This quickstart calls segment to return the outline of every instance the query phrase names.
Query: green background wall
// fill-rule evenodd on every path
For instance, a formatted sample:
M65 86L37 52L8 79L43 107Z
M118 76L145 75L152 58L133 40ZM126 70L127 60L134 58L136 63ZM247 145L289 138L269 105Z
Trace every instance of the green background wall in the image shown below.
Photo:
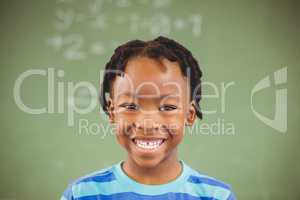
M238 198L244 200L261 199L265 200L286 199L300 199L299 119L300 49L300 7L299 1L272 1L260 0L236 1L232 0L224 1L182 1L168 0L154 1L112 0L94 1L67 0L37 1L32 0L22 1L1 1L0 19L1 23L0 52L1 109L0 122L1 126L0 137L0 199L12 200L59 199L68 182L88 173L111 165L124 158L126 154L117 144L113 135L103 136L103 130L97 130L97 125L109 127L106 117L100 110L99 105L87 114L74 114L74 126L68 126L68 112L70 99L75 99L76 105L83 108L98 96L89 94L86 90L78 89L75 95L68 95L67 83L89 82L98 90L100 71L108 60L116 46L131 39L151 39L159 35L164 35L176 39L191 50L200 63L204 74L204 81L214 84L221 96L222 84L234 84L226 90L226 94L218 98L205 97L201 103L202 109L216 112L205 115L202 121L197 121L196 128L205 124L210 127L216 127L211 130L189 130L180 148L180 157L196 169L231 184ZM54 113L30 114L22 111L16 103L13 94L16 79L24 72L33 69L46 70L51 68L55 71ZM47 77L35 75L28 78L23 82L21 89L21 98L26 105L36 108L47 106L48 97ZM281 130L268 126L255 115L251 108L251 91L258 82L269 75L271 86L256 93L252 104L256 111L271 119L275 116L275 104L287 109L287 130ZM287 81L279 85L274 84L274 72L287 69ZM63 113L58 113L58 82L64 85ZM276 101L275 92L281 89L287 91L287 103ZM88 133L80 128L80 120L87 120L91 129ZM211 86L203 90L205 95L216 93ZM221 127L221 133L214 131L217 126ZM64 71L63 78L56 75ZM277 124L283 123L286 119L280 119Z

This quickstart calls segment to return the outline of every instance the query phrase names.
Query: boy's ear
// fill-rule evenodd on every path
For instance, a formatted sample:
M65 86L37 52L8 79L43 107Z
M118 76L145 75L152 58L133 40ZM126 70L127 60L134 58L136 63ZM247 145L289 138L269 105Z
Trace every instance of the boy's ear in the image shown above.
M196 106L194 101L192 101L188 106L187 112L185 125L187 126L191 126L193 125L196 118Z
M108 100L108 104L107 108L109 121L111 123L115 123L115 109L112 99L110 99Z

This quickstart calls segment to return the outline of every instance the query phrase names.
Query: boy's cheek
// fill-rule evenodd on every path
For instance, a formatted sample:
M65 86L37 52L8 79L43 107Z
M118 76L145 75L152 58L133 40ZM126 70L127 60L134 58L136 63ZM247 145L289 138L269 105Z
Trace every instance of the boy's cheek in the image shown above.
M124 130L121 128L120 130L118 127L116 137L118 143L122 146L127 149L128 147L129 149L129 143L130 141Z
M123 123L119 123L118 125L117 123L117 130L116 128L117 134L118 137L123 137L127 138L129 137L131 133L130 132L129 126Z

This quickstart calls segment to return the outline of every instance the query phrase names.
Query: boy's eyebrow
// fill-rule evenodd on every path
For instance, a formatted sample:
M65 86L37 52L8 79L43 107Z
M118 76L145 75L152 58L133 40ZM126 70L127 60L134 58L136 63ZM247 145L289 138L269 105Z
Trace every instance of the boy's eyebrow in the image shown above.
M143 98L144 96L148 97L146 96L151 96L155 97L155 95L141 95L134 93L128 92L124 92L118 95L119 96L125 96L137 98ZM177 98L178 96L178 94L168 93L166 94L159 95L161 96L158 98L162 99L166 97Z

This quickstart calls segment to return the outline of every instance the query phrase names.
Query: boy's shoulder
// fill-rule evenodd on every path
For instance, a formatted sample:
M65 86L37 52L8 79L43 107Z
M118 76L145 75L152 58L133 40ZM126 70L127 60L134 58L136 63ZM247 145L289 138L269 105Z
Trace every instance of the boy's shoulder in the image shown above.
M188 177L187 181L193 183L197 184L201 183L208 184L208 185L222 187L222 188L230 190L231 188L231 186L230 185L226 183L221 180L209 175L191 167L189 167L190 171L189 177Z
M93 171L85 175L78 178L71 182L71 185L77 185L81 183L93 181L98 182L106 182L111 181L116 179L114 174L113 169L115 165L111 165L111 166L103 168L99 170Z
M188 165L189 171L189 175L187 179L187 181L189 184L189 186L192 185L196 188L200 190L200 191L208 196L213 196L211 195L218 196L220 200L221 199L233 200L237 198L235 196L232 191L232 187L227 183L226 183L221 180L200 171L189 166Z
M113 174L113 169L114 165L95 171L89 173L74 180L69 182L68 186L64 191L62 197L61 195L61 200L74 200L76 196L77 195L83 191L86 190L86 185L84 184L95 183L108 182L112 181L116 179L114 173ZM91 184L90 187L93 187Z

